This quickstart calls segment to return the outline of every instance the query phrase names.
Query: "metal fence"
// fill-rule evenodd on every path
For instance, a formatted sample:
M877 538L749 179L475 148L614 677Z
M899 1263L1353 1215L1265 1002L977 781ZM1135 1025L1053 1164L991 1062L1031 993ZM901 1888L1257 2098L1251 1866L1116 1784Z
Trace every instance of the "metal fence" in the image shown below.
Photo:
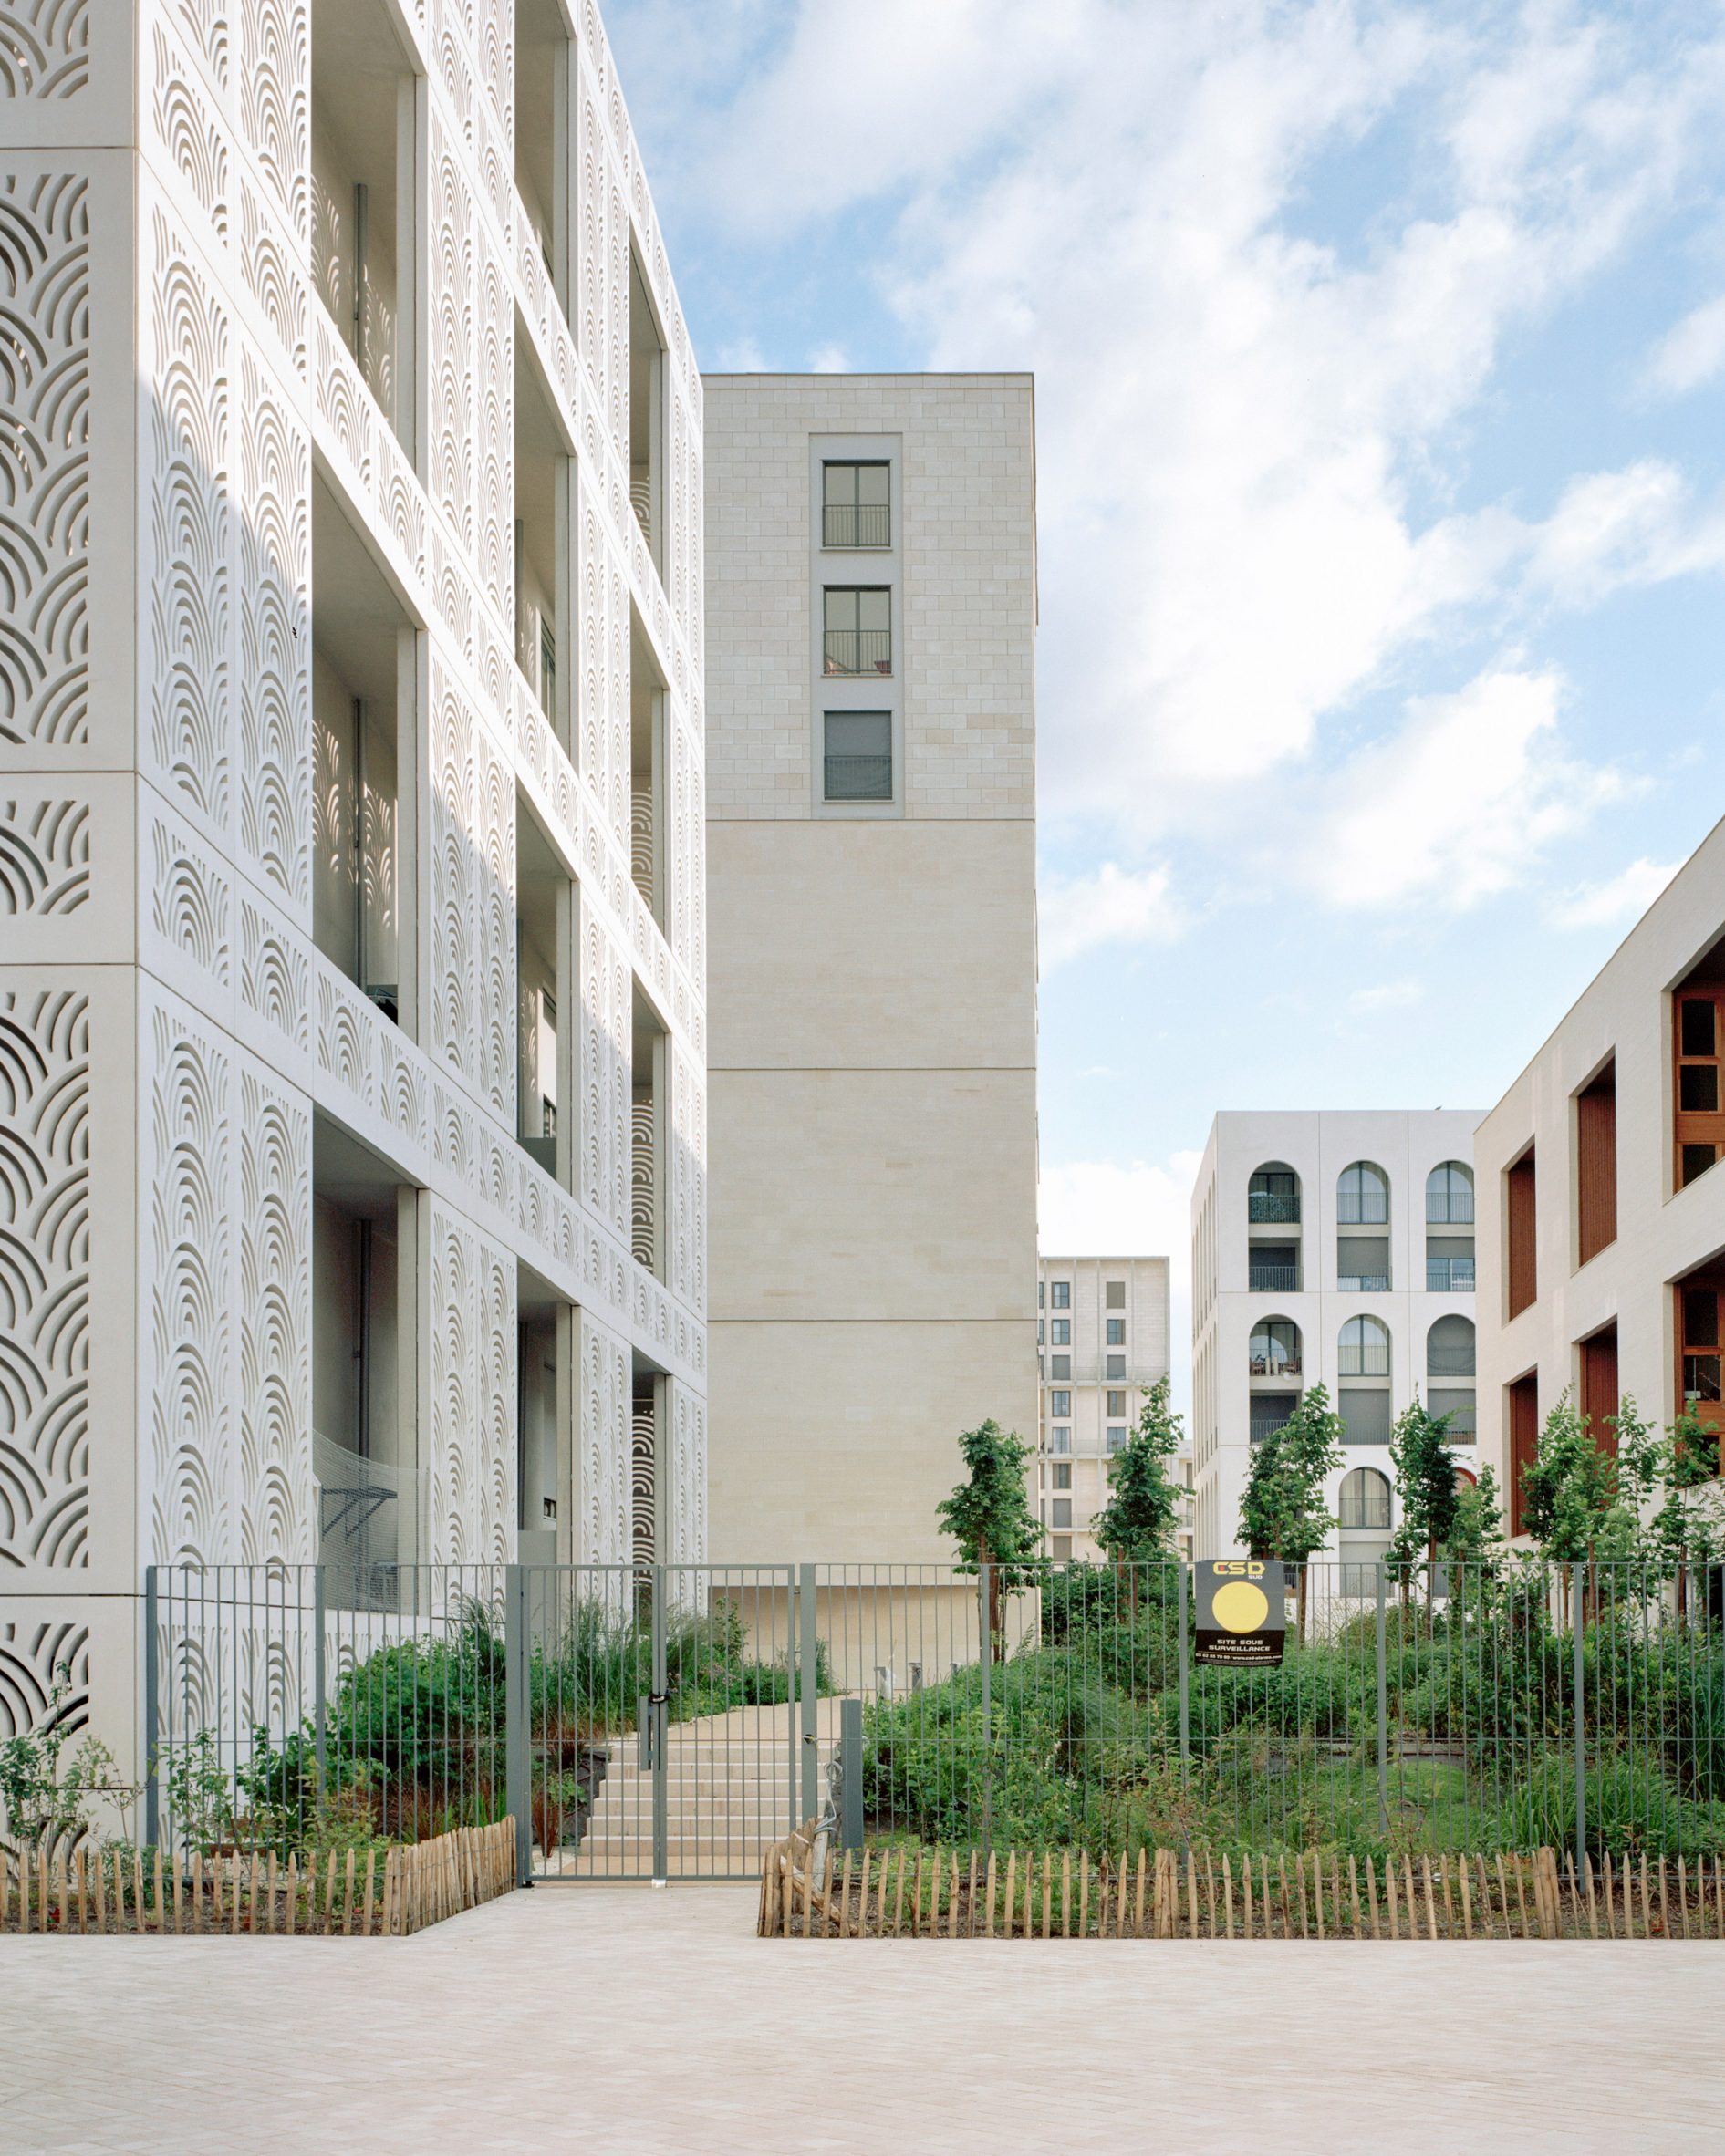
M1533 1850L1669 1854L1725 1850L1725 1622L1720 1569L1514 1564L1403 1572L1364 1555L1293 1571L1284 1658L1273 1668L1216 1668L1196 1660L1190 1570L1179 1564L1039 1566L979 1578L949 1566L401 1566L371 1571L359 1596L342 1567L155 1569L148 1580L145 1637L143 1842L182 1850L307 1850L423 1836L514 1817L522 1877L550 1881L754 1877L772 1841L817 1817L837 1839L961 1847L1355 1851Z

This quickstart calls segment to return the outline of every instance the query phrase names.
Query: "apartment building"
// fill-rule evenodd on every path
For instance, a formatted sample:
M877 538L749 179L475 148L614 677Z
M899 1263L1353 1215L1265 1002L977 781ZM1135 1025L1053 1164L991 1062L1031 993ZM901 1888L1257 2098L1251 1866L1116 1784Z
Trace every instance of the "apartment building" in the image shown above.
M387 1611L409 1560L694 1558L704 1549L705 1228L701 384L610 54L594 6L531 0L501 10L421 0L251 0L239 8L113 1L10 10L3 150L7 646L0 688L0 1076L9 1435L0 1471L0 1735L36 1715L63 1664L83 1716L122 1755L134 1724L145 1568L322 1561L329 1602Z
M1107 1501L1110 1460L1123 1446L1142 1409L1144 1391L1168 1374L1169 1363L1169 1265L1162 1257L1043 1257L1038 1270L1037 1340L1041 1397L1037 1453L1037 1501L1048 1556L1094 1562L1101 1554L1089 1529ZM1189 1461L1174 1467L1176 1477L1190 1472Z
M1034 690L1035 549L1032 383L1021 376L706 378L712 1175L711 1538L729 1560L950 1559L934 1509L960 1477L958 1435L990 1415L1032 1438L1038 1405L1034 1345L1036 1214Z
M1499 1463L1512 1530L1521 1529L1521 1478L1548 1411L1567 1390L1605 1445L1620 1400L1633 1398L1641 1415L1668 1424L1688 1405L1709 1428L1725 1431L1720 1380L1721 1319L1725 1314L1725 1178L1717 1172L1725 1146L1725 824L1717 825L1633 929L1481 1125L1475 1141L1480 1188L1480 1373L1482 1453Z
M1227 1112L1215 1116L1192 1197L1194 1436L1197 1556L1242 1554L1238 1519L1253 1446L1283 1424L1307 1386L1322 1382L1345 1423L1346 1461L1325 1495L1340 1524L1327 1555L1352 1566L1376 1564L1397 1526L1388 1441L1394 1420L1418 1394L1434 1414L1449 1414L1459 1473L1473 1478L1476 1452L1475 1219L1471 1113L1442 1109L1424 1112Z

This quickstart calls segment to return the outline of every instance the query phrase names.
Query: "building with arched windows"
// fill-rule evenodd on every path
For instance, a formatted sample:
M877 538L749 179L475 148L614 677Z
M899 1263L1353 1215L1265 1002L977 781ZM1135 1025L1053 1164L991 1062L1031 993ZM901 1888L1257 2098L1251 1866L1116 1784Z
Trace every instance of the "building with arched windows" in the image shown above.
M1473 1113L1445 1111L1223 1113L1215 1117L1192 1202L1194 1554L1200 1559L1240 1552L1239 1511L1253 1447L1283 1425L1308 1387L1322 1383L1344 1421L1346 1458L1327 1498L1340 1523L1328 1554L1354 1569L1376 1563L1396 1527L1388 1441L1396 1418L1417 1394L1450 1423L1459 1465L1469 1463L1475 1442Z

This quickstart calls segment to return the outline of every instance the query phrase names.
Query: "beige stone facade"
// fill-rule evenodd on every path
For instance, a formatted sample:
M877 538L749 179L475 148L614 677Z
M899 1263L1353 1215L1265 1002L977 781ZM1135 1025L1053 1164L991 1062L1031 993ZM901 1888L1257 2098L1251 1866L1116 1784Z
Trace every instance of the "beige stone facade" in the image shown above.
M1600 1434L1621 1399L1632 1398L1643 1417L1668 1424L1688 1398L1707 1423L1720 1426L1720 1321L1725 1285L1725 824L1717 825L1600 971L1477 1130L1481 1452L1499 1465L1513 1520L1517 1480L1540 1425L1566 1389Z
M726 1560L938 1559L948 1555L933 1511L957 1478L957 1435L987 1415L1034 1436L1035 1038L1034 732L1034 544L1033 399L1025 377L707 378L709 823L712 1139L711 1548Z

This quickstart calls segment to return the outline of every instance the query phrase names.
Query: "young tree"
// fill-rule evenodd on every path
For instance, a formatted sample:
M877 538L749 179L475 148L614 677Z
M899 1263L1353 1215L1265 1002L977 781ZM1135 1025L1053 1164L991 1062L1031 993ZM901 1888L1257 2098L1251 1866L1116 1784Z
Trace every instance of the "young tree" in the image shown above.
M1522 1480L1522 1522L1545 1556L1567 1566L1601 1553L1620 1554L1635 1529L1634 1513L1620 1503L1616 1459L1604 1448L1565 1390L1546 1417L1534 1459L1523 1468Z
M1092 1521L1092 1533L1118 1568L1173 1556L1183 1494L1168 1471L1168 1463L1178 1455L1182 1440L1181 1420L1169 1409L1170 1380L1166 1376L1148 1389L1137 1425L1112 1461L1107 1502ZM1128 1574L1133 1607L1137 1602L1137 1574Z
M1299 1567L1299 1616L1302 1633L1306 1603L1306 1566L1315 1552L1322 1549L1339 1522L1324 1503L1325 1479L1344 1464L1342 1418L1331 1409L1327 1390L1321 1384L1305 1390L1283 1428L1254 1447L1247 1486L1242 1500L1240 1531L1252 1555L1278 1559Z
M1027 1498L1025 1467L1032 1448L991 1418L959 1439L968 1476L937 1508L939 1522L960 1547L960 1572L976 1572L988 1566L988 1632L991 1660L1004 1660L1004 1597L1034 1583L1038 1576L1041 1530Z
M1429 1572L1453 1535L1458 1504L1454 1460L1449 1446L1450 1416L1433 1417L1417 1396L1397 1421L1391 1433L1390 1446L1400 1519L1397 1549L1406 1563L1422 1552Z
M1449 1547L1450 1556L1457 1564L1489 1567L1502 1553L1504 1546L1503 1521L1501 1497L1494 1467L1490 1462L1481 1464L1477 1482L1459 1487Z

